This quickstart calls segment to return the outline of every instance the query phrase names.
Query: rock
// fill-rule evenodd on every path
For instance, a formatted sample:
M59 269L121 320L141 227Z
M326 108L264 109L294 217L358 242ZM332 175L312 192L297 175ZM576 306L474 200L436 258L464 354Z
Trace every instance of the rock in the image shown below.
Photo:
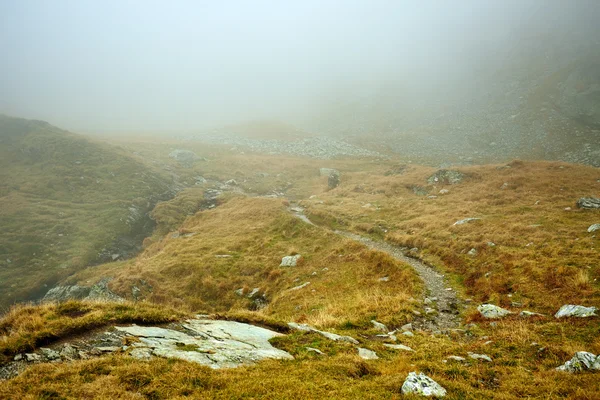
M135 348L128 354L135 359L143 361L147 361L151 359L152 357L152 350L149 348Z
M471 248L467 254L470 256L476 256L478 253L476 249L474 248L472 248L472 250Z
M126 300L112 292L108 287L108 283L113 278L103 278L103 279L91 287L89 295L85 298L88 300L100 301L111 302L123 302Z
M193 151L177 149L169 153L169 157L174 159L181 164L186 167L192 167L195 162L202 159L201 157L197 156Z
M387 276L385 276L380 278L377 280L380 282L387 282L391 279Z
M406 331L402 333L404 336L413 337L414 337L414 336L413 332L409 331Z
M525 310L524 310L519 313L519 316L524 317L534 317L538 316L543 317L546 315L538 313Z
M591 225L588 229L587 232L591 233L592 232L599 231L600 229L600 223L599 223Z
M442 169L431 175L427 180L427 182L432 185L437 184L458 184L464 179L465 175L459 171Z
M311 284L309 283L311 282L306 282L302 284L291 288L290 291L294 291L302 289Z
M564 364L556 368L557 370L562 371L569 372L573 373L588 370L600 370L600 357L588 352L582 352L577 352L572 359L568 361Z
M360 357L366 360L372 360L379 359L379 358L375 352L371 350L359 347L358 349L357 347L359 357Z
M42 352L43 357L50 361L59 359L61 358L59 353L56 351L52 349L46 348L40 348L41 354Z
M25 353L25 360L29 362L37 362L42 360L42 358L39 354L33 353Z
M449 193L450 191L447 189L442 189L439 191L439 195L440 194L444 195Z
M76 285L70 285L66 286L57 286L49 290L41 301L46 302L62 302L71 299L83 299L87 297L90 292L90 288Z
M251 365L263 359L294 359L290 354L282 350L274 348L268 341L272 338L284 335L267 329L233 321L222 321L203 319L187 320L183 326L190 334L170 329L155 327L144 327L133 325L129 327L116 327L116 329L139 338L139 343L134 344L138 348L146 348L151 350L151 354L159 357L180 359L205 365L215 369L236 367L242 365ZM148 352L136 352L136 356L146 359Z
M413 329L412 323L408 323L404 325L399 328L403 331L412 331Z
M410 372L402 386L401 391L404 394L415 394L430 397L444 397L447 391L431 378L422 373Z
M481 220L481 218L467 218L457 221L453 224L454 226L459 225L460 225L471 222Z
M321 335L325 337L330 340L335 341L349 342L355 344L360 344L357 340L353 338L348 336L344 336L328 332L322 331L310 326L305 324L300 324L291 322L287 324L290 328L301 331L309 332L313 332Z
M477 309L484 318L492 319L499 318L512 314L510 311L494 305L490 304L483 304L479 306L478 305Z
M588 198L581 198L576 202L577 207L585 209L599 209L600 207L600 198L594 198L590 197Z
M384 344L385 347L390 348L396 350L401 350L413 352L414 350L411 348L407 346L400 344Z
M374 328L382 332L386 332L387 333L389 331L386 325L383 324L375 320L371 320L372 325L373 323Z
M253 288L253 290L249 293L247 297L250 298L252 298L258 294L260 290L260 288Z
M18 354L14 356L13 360L15 361L19 361L23 360L23 354Z
M116 352L120 350L122 348L115 346L102 346L94 348L103 353L107 353Z
M77 350L69 344L65 344L61 350L60 352L60 356L65 359L70 360L74 360L79 358L79 356Z
M318 349L310 347L306 347L306 350L309 352L313 352L319 355L324 355L324 353Z
M585 317L596 316L595 311L597 311L597 307L588 307L577 305L563 305L558 311L555 315L555 318L570 317Z
M469 352L467 353L470 358L477 360L481 360L489 362L492 362L492 358L487 355Z
M467 360L463 357L453 355L447 357L448 360L460 362L464 362Z
M298 254L296 255L283 257L280 266L285 267L292 267L296 266L298 261L301 257L302 256Z
M138 300L141 294L141 289L136 286L133 286L131 290L132 290L132 296L134 300Z
M242 297L244 292L244 289L242 288L238 288L240 289L236 289L234 292L236 295Z
M340 185L340 176L338 172L338 174L332 173L328 178L328 187L329 189L333 189Z

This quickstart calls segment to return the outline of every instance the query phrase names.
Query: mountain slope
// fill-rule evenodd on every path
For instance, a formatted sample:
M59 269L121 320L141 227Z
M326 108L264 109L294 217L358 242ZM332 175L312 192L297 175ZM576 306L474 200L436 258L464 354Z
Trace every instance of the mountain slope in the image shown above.
M0 305L7 305L15 301L36 297L46 291L49 285L88 264L115 258L122 258L134 253L144 237L153 229L152 221L145 215L159 198L168 198L170 190L166 179L150 171L142 164L130 158L117 148L93 142L83 137L58 129L43 121L34 121L0 116L0 240Z

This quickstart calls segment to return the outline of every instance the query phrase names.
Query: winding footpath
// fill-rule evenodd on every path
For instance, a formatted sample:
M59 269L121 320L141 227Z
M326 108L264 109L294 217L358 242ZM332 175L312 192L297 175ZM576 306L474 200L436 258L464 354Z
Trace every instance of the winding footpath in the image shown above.
M404 254L407 249L383 242L375 241L369 238L349 232L335 230L334 233L360 243L371 249L383 252L412 267L424 283L426 288L424 302L429 302L428 307L434 311L427 315L419 315L412 324L417 328L434 332L442 332L458 328L461 320L459 310L462 303L457 296L454 290L446 284L444 276L419 260ZM289 209L292 214L306 223L316 226L304 213L303 208L293 204Z

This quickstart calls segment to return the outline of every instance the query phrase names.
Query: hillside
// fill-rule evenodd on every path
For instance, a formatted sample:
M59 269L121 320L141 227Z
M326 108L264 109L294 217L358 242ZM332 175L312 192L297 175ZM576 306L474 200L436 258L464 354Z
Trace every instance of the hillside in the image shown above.
M575 206L580 197L599 197L600 177L597 168L566 163L517 161L440 170L399 159L345 158L330 160L284 155L245 154L241 150L198 142L118 142L122 152L158 174L167 173L185 189L157 204L149 215L157 222L136 257L106 262L73 272L58 283L60 303L15 306L0 321L0 377L13 377L0 383L0 397L148 398L417 398L402 394L401 387L409 372L423 372L445 388L449 399L581 398L599 399L595 372L570 373L555 370L579 352L600 353L598 317L555 319L554 314L564 304L600 307L599 237L587 228L600 221L599 211ZM257 361L226 369L189 362L203 356L218 364L227 339L208 351L197 346L211 340L204 333L192 335L191 327L207 323L204 317L213 322L236 321L273 330L269 344L293 358ZM177 147L194 151L203 161L185 167L168 155ZM68 300L68 294L85 287L89 294L101 286L106 301ZM512 312L503 318L487 319L477 310L481 304L494 304ZM340 185L332 184L324 167L337 169ZM121 333L124 329L153 332L139 336Z
M134 160L117 147L95 142L52 126L48 123L0 116L0 250L0 306L4 307L16 301L39 298L57 281L91 264L130 257L136 253L144 237L152 232L153 224L147 215L159 199L167 199L173 195L169 179L151 171L141 163Z

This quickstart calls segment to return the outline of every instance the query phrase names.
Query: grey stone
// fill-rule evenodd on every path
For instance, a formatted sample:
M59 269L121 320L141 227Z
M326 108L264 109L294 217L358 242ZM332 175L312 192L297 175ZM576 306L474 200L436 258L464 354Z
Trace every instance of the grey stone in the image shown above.
M41 354L42 352L43 357L50 361L60 359L60 354L56 351L52 349L46 348L40 348Z
M324 353L318 349L310 347L306 347L306 350L309 352L313 352L319 355L324 355Z
M414 350L411 348L407 346L400 344L389 344L385 343L384 346L395 350L401 350L413 352Z
M460 362L464 362L467 360L463 357L453 355L449 356L448 355L447 360L448 360Z
M557 312L555 315L555 318L570 317L587 317L596 316L595 311L597 311L597 307L588 307L577 305L563 305Z
M294 291L302 289L311 284L309 283L311 282L306 282L302 284L291 288L290 291Z
M588 228L587 232L591 233L596 231L600 231L600 223L596 223L598 224L593 224Z
M379 358L375 352L371 350L359 347L358 349L357 347L359 357L360 357L366 360L374 360L379 359Z
M23 360L23 354L18 354L14 356L13 360L15 361L19 361Z
M402 386L401 391L404 394L415 394L428 397L444 397L446 394L446 390L440 385L432 379L422 373L410 372Z
M65 359L70 360L74 360L79 358L79 356L77 350L69 344L64 344L60 352L60 356Z
M481 360L489 362L492 362L492 360L490 356L484 354L480 354L469 352L467 353L470 358L477 360Z
M292 267L296 266L298 261L301 257L302 256L298 254L296 255L283 257L280 266L283 267Z
M580 198L577 202L577 207L587 209L599 209L600 207L600 198L596 198L590 197L588 198Z
M470 256L476 256L478 253L476 249L474 248L472 248L472 250L471 248L467 254Z
M524 310L519 313L519 316L524 317L533 317L538 316L543 317L546 315L539 313L533 312L525 310Z
M135 348L128 354L135 359L143 361L147 361L151 359L152 357L152 350L149 348Z
M479 306L478 305L477 309L484 318L492 319L504 317L512 313L508 310L502 308L491 304L483 304Z
M564 364L556 368L556 369L560 371L571 372L579 372L587 370L600 370L600 357L588 352L582 352L577 352L572 359L568 361Z
M42 358L39 354L33 353L25 353L25 355L24 356L26 361L30 362L34 362L41 361L42 359Z
M62 302L71 299L83 299L88 296L90 292L90 288L76 285L68 285L66 286L57 286L49 290L44 297L42 301L47 302Z
M409 331L406 331L402 333L404 336L413 337L414 337L414 336L413 332Z
M412 331L413 329L412 323L408 323L404 325L400 328L403 331Z
M386 332L387 333L389 331L387 327L383 324L375 320L371 320L371 322L375 329L376 329L382 332Z

